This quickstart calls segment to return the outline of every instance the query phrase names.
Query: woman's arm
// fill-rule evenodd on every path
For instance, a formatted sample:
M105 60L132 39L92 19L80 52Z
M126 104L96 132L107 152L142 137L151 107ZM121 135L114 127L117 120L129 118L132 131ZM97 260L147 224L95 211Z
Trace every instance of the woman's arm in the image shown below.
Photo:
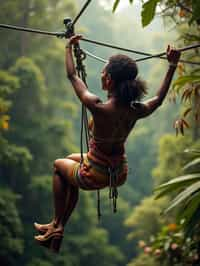
M138 118L142 118L147 116L154 112L162 103L166 96L169 89L170 85L180 57L180 52L174 49L171 49L168 45L167 52L167 57L169 64L169 66L166 74L160 88L159 89L156 94L156 96L142 103L138 114Z
M74 89L77 96L79 97L80 101L84 103L91 111L95 109L97 104L102 101L95 95L89 92L84 82L78 77L74 63L72 52L72 46L76 43L81 39L81 36L79 35L75 35L70 38L69 41L66 46L65 61L66 71L68 78L70 81Z

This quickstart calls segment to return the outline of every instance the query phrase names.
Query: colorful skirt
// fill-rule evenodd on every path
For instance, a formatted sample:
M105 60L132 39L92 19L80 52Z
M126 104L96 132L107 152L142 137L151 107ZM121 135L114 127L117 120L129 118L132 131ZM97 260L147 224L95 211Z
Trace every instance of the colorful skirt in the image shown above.
M73 176L76 180L80 188L81 188L85 190L95 190L99 189L104 188L110 185L110 175L113 170L114 170L116 178L115 182L116 184L114 185L118 186L122 185L126 180L128 171L128 167L127 160L125 155L121 156L117 162L116 164L116 159L114 165L109 163L104 160L99 159L90 152L89 151L87 155L83 160L82 164L78 163L75 166L73 170Z

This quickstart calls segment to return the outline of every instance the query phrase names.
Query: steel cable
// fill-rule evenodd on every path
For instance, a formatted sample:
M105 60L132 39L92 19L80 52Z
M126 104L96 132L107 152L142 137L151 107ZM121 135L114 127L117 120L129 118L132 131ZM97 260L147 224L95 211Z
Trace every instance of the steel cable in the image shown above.
M71 24L72 28L86 9L88 5L89 5L92 0L88 0L84 5L80 11L74 19Z
M177 49L178 51L183 52L191 49L195 49L200 47L200 43L195 44L191 45L181 48ZM137 62L143 61L146 60L157 57L160 57L166 55L166 52L164 52L157 54L148 56L143 58L138 59Z
M95 55L88 51L84 49L84 52L90 57L96 59L96 60L104 63L108 63L108 60L107 60ZM180 61L179 59L179 62L184 63L196 65L199 65L200 67L200 63L196 62L189 61L181 59ZM134 61L138 62L139 59L137 59ZM166 56L165 59L167 60Z
M107 63L109 61L107 60L106 60L100 57L95 55L84 49L83 51L87 54L86 55L90 56L90 57L95 59L104 63Z
M101 42L98 41L85 38L83 38L80 40L87 42L102 46L120 50L136 54L142 55L146 55L146 57L136 59L136 62L139 62L154 58L168 59L166 57L162 57L166 55L166 51L158 54L152 55L152 54L134 50L125 48L107 43ZM66 36L66 32L52 32L40 30L29 28L5 24L0 24L0 28L3 28L15 30L28 32L40 34L45 35L60 37L62 38ZM178 49L180 51L186 51L190 49L200 48L200 43L196 44L192 45ZM179 61L184 63L196 65L200 65L200 63L198 62L183 60L179 60ZM99 60L103 62L108 62L107 61L90 53L89 57L90 56ZM77 20L76 18L75 23Z
M146 55L146 57L137 59L134 61L138 62L154 58L158 58L162 59L167 60L167 57L163 57L166 55L166 52L163 52L159 54L153 55L152 54L143 52L130 49L124 48L107 43L101 42L94 40L83 38L80 40L87 42L102 46L111 48L128 52L141 55ZM181 51L185 51L194 48L200 47L200 43L193 45L179 49L177 50ZM179 62L185 63L187 64L200 65L200 62L195 62L181 59ZM88 54L88 55L94 58L96 57L96 59L103 62L107 62L106 60L94 55L90 54Z
M3 28L15 30L28 32L40 34L45 35L47 35L59 37L64 37L65 35L65 33L63 32L52 32L40 30L24 27L11 25L5 24L0 24L0 28Z

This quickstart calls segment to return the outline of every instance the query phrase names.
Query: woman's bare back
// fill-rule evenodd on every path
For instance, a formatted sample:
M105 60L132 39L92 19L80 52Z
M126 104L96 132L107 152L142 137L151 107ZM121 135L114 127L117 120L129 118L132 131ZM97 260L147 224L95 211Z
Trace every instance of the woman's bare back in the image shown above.
M137 117L136 112L135 114L134 109L129 106L123 106L119 104L116 100L111 98L107 102L103 103L99 103L99 107L96 112L93 113L94 126L93 133L93 137L96 144L101 151L108 155L116 154L121 153L124 148L124 144L130 132L136 123Z

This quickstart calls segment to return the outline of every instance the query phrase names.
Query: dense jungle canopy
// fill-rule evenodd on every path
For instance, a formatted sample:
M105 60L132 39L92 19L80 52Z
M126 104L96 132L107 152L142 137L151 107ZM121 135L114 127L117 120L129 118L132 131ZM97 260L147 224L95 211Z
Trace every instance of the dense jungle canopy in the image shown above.
M129 137L126 146L129 164L129 175L126 184L119 189L118 212L114 215L110 209L107 190L101 192L102 218L98 223L96 212L96 194L92 192L81 192L79 204L66 227L64 241L61 252L56 256L36 245L33 238L34 234L33 222L38 221L45 223L51 219L53 207L52 192L52 172L54 160L80 150L80 118L81 106L65 74L64 63L65 40L46 36L0 29L0 183L0 265L5 266L51 266L55 265L66 266L115 266L200 265L199 210L200 145L200 57L198 48L184 53L181 59L194 62L194 64L180 63L167 99L155 114L145 120L141 120ZM200 42L200 5L198 0L151 0L145 1L133 0L96 0L91 3L76 25L76 31L91 39L111 43L120 46L154 54L165 50L168 44L180 47ZM9 24L52 31L60 31L64 29L63 18L74 17L86 1L80 0L14 0L1 0L0 23ZM146 81L149 89L147 98L153 96L160 85L168 66L167 61L155 58L138 64L140 77ZM89 89L105 100L105 96L101 89L100 74L104 64L88 57L85 61ZM82 42L83 48L96 55L106 59L119 51ZM174 196L179 196L172 204L182 204L181 215L177 208L166 215L160 215L169 205ZM168 195L156 200L153 189L164 183L159 193ZM167 182L179 176L184 176L184 183L180 180L172 186ZM132 58L137 59L138 55L129 54ZM188 232L188 227L193 228L192 232ZM191 185L190 190L184 191Z

